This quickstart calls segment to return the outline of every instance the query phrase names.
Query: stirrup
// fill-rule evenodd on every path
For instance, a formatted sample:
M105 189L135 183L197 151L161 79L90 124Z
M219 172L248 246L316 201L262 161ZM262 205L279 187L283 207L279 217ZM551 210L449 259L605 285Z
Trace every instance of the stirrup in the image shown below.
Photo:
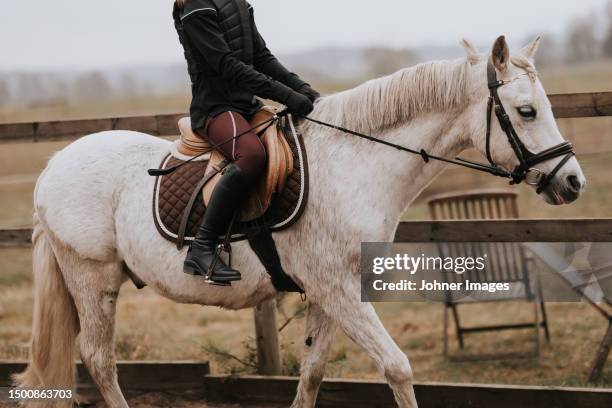
M231 282L221 282L215 281L211 279L208 277L206 277L204 281L204 283L209 284L214 286L218 286L227 287L231 286Z
M229 263L231 266L231 246L226 247L225 243L221 243L217 245L213 259L208 269L207 273L204 277L204 283L210 284L210 285L226 287L231 286L231 282L222 282L216 281L212 279L213 271L217 261L220 260L221 252L227 252L230 258Z

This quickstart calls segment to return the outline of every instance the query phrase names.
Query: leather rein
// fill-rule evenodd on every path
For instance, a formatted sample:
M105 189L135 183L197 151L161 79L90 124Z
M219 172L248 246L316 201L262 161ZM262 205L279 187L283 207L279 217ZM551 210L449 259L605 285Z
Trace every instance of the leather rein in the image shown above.
M302 116L307 121L380 144L413 154L420 155L426 164L432 159L487 173L496 176L511 179L510 184L518 184L524 181L528 184L536 186L536 192L539 194L546 189L559 170L575 155L572 144L566 141L537 153L533 153L529 151L519 137L499 97L498 92L499 87L512 82L514 79L506 81L498 80L495 68L490 58L487 67L487 77L490 94L487 105L486 150L486 156L489 164L475 162L459 158L451 159L430 154L423 149L417 151L397 144L378 139L372 136L311 118L307 116ZM511 172L494 163L491 152L491 128L493 111L500 125L508 140L519 163ZM533 166L563 156L563 158L549 174Z

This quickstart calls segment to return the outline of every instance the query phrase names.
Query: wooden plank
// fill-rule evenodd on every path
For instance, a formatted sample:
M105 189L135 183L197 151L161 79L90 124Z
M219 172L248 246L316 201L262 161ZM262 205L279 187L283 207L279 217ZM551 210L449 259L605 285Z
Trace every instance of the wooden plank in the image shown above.
M612 242L612 218L595 218L591 219L527 219L505 220L467 220L445 221L415 221L401 222L398 226L395 237L395 242L401 243L420 242ZM7 229L0 231L0 247L8 247L29 245L29 240L32 233L30 229Z
M0 248L15 247L22 247L31 245L32 229L6 229L4 230L0 230Z
M555 117L560 118L598 117L599 116L612 116L612 92L595 92L591 93L581 93L559 94L549 95Z
M403 222L399 224L395 237L395 242L537 242L612 242L612 219L605 219L540 219L492 220L482 221L478 220L452 221L419 221Z
M146 392L182 392L199 391L206 401L243 404L290 404L295 395L298 379L293 377L242 376L209 375L208 363L194 362L120 362L118 366L119 380L124 393L129 395L135 391ZM566 408L572 407L607 408L612 406L612 389L575 388L439 383L415 383L415 391L420 408L500 408L533 407ZM392 392L384 381L328 379L321 385L317 407L382 407L395 406ZM0 362L0 387L10 385L9 375L24 370L25 362ZM93 392L94 388L83 366L79 364L79 391Z
M158 136L170 136L178 133L177 125L178 119L188 114L174 114L110 118L100 118L80 120L0 124L0 143L65 140L72 140L91 133L109 130L132 130ZM549 95L553 108L554 115L558 118L569 118L607 116L612 116L612 92L594 92L590 93L555 94Z
M4 124L0 124L0 143L7 142L33 142L44 141L73 140L88 134L111 130L126 130L137 131L157 136L170 136L178 133L177 121L186 114L171 114L169 115L142 116L61 121Z
M133 390L179 390L197 388L201 388L204 378L210 371L209 363L185 361L176 362L144 361L124 361L117 363L119 382L122 388ZM0 361L0 387L6 387L11 385L10 375L23 371L26 366L26 362L14 362ZM86 389L91 388L93 382L83 364L79 362L77 366L78 376L78 387Z
M415 383L415 392L420 408L506 408L529 407L566 408L574 407L605 408L612 406L612 390L606 389L490 385L473 384ZM205 379L205 393L207 400L239 403L273 403L289 405L295 396L298 379L290 377L277 377L243 376L238 377L209 375ZM378 381L368 381L329 379L322 383L316 407L383 407L396 406L391 391L386 383Z
M256 334L258 373L264 375L281 375L281 361L276 318L276 301L273 299L261 303L254 308L254 318Z

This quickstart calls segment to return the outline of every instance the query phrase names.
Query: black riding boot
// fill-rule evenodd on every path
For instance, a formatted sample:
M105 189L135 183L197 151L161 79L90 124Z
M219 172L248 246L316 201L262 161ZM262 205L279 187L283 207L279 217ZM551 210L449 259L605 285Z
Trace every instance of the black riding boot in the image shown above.
M218 255L218 246L220 242L220 238L226 234L234 216L241 207L247 196L248 186L241 169L233 163L223 170L223 174L213 192L202 223L188 252L184 265L184 272L191 275L209 276L211 281L222 284L227 284L241 279L240 272L228 267Z

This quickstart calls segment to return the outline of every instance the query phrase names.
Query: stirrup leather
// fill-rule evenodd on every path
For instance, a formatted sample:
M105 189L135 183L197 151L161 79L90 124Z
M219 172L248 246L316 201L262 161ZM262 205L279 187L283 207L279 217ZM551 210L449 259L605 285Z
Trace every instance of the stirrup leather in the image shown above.
M208 284L219 286L231 286L231 282L222 282L212 280L214 268L216 266L217 262L221 261L221 252L227 252L229 256L229 260L228 267L231 268L231 245L224 243L217 244L214 255L213 260L210 265L204 278L205 278L204 282Z
M215 253L212 261L205 276L205 282L212 285L223 286L231 286L231 282L221 282L213 280L213 275L215 265L216 267L217 262L221 261L221 253L225 251L228 255L228 262L227 267L231 269L232 259L232 253L231 240L233 227L237 218L237 214L234 214L231 220L225 236L222 242L217 245L215 249Z

